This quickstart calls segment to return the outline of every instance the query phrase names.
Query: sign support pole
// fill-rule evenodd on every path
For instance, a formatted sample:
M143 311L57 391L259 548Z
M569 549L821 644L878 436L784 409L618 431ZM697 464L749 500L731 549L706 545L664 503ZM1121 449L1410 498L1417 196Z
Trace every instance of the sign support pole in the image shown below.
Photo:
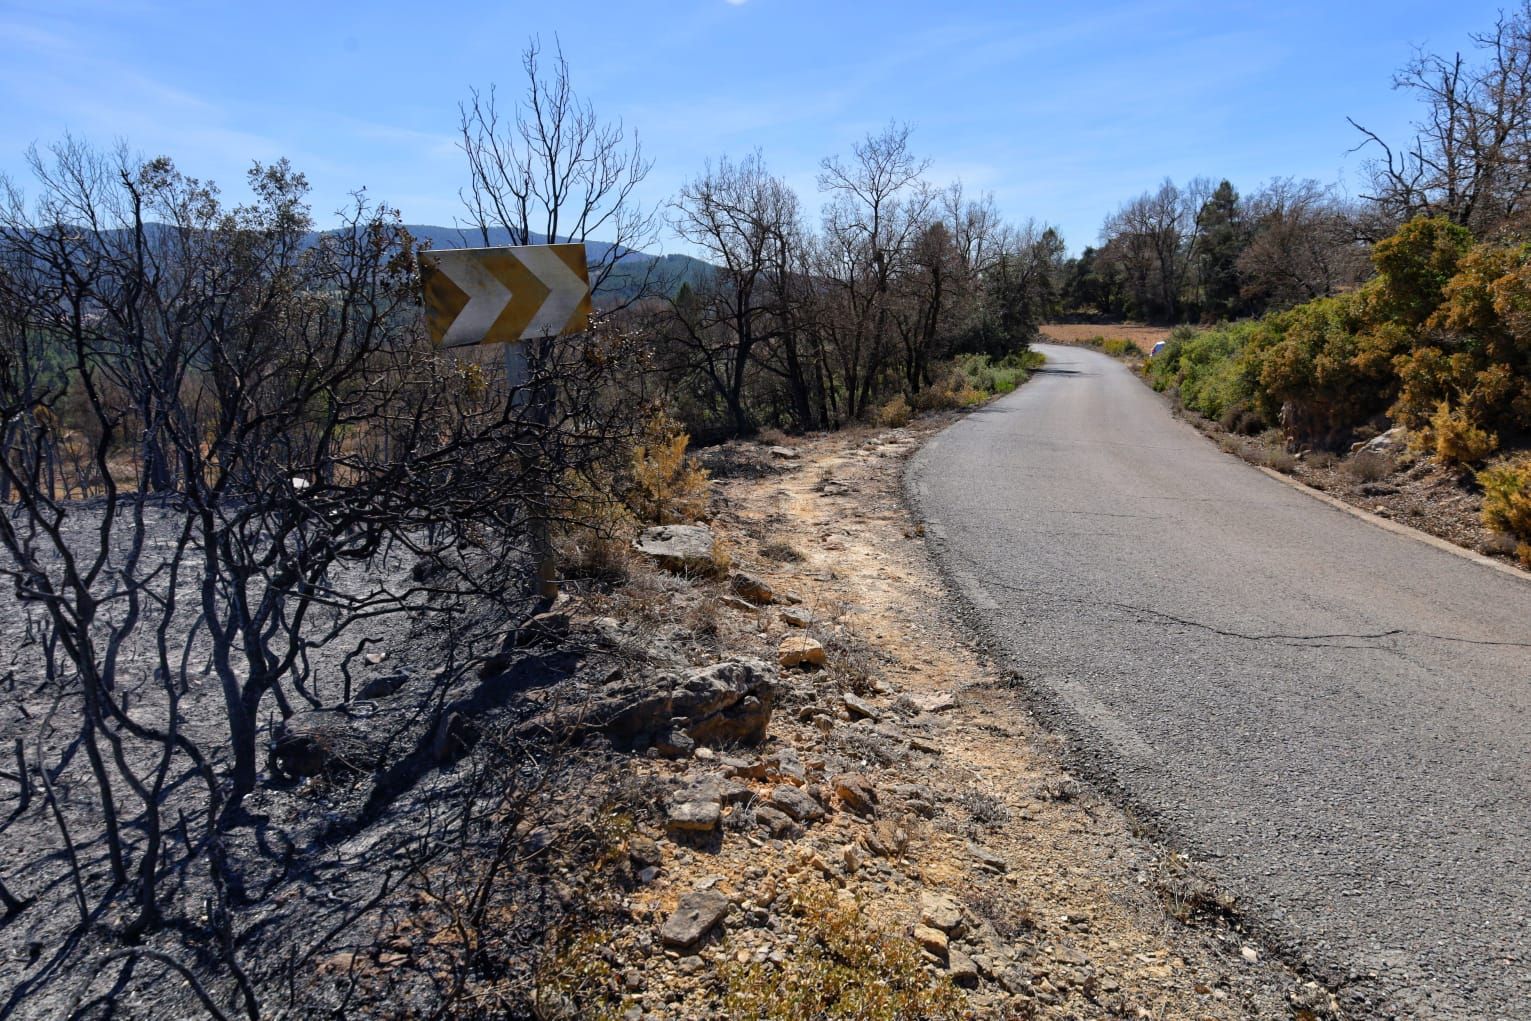
M535 562L534 591L537 597L552 603L559 595L556 566L547 520L543 512L546 501L546 491L539 485L528 496L528 530ZM532 376L528 345L535 341L503 344L505 372L510 398L516 405L528 408L527 416L536 428L545 429L548 424L548 408L543 394L529 392L527 385Z

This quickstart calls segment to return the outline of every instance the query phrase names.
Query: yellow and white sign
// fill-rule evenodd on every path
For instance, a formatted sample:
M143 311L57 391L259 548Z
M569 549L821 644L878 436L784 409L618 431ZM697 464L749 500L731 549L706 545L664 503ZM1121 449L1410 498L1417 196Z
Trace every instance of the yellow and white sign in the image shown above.
M582 244L549 245L427 251L419 254L427 323L432 341L447 348L492 343L508 343L587 330L592 308L585 249Z

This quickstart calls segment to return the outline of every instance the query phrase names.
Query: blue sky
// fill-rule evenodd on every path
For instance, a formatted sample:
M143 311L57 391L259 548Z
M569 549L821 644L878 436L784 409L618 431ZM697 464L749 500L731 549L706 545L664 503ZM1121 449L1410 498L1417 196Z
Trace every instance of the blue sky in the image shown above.
M807 210L817 211L816 163L893 119L909 122L937 183L961 177L971 191L991 191L1007 217L1058 223L1073 251L1093 242L1106 212L1165 177L1229 177L1243 191L1272 176L1311 177L1361 188L1349 115L1391 137L1401 134L1417 111L1410 98L1389 88L1392 74L1416 45L1443 51L1467 47L1470 32L1489 28L1500 5L1488 2L1096 3L761 0L396 3L189 3L149 0L0 0L0 171L21 179L24 148L71 132L104 147L120 140L146 155L169 154L187 173L216 180L235 198L249 162L287 156L311 178L316 212L334 209L359 185L400 208L408 222L452 223L465 173L454 140L456 105L473 85L519 88L519 52L529 34L560 38L578 88L602 115L637 129L654 164L643 198L661 204L710 157L761 149L770 168L796 186Z

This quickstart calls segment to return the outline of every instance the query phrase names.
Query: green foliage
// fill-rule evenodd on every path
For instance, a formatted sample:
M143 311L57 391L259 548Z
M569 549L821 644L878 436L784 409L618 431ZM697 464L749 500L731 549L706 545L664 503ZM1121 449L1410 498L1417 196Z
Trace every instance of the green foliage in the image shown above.
M1239 415L1246 406L1267 425L1280 425L1293 443L1334 449L1348 442L1356 428L1383 415L1417 433L1417 444L1449 462L1473 464L1494 451L1502 439L1531 432L1531 245L1474 244L1467 231L1440 218L1413 220L1373 249L1378 277L1356 291L1304 304L1257 321L1227 325L1189 337L1178 336L1148 365L1148 376L1158 390L1177 388L1183 404L1212 418Z
M1531 459L1485 469L1476 475L1484 494L1482 516L1485 527L1519 540L1517 554L1526 566L1531 567Z
M1027 380L1032 372L1043 363L1044 357L1038 352L1026 349L998 358L982 354L959 354L939 372L935 382L914 395L911 404L914 411L940 410L977 405L995 396L1010 393ZM893 401L883 411L897 410Z
M818 1021L822 1019L855 1019L859 1021L921 1021L965 1016L962 996L947 978L930 975L920 950L912 941L875 928L864 921L854 908L840 904L825 890L798 893L792 900L792 911L799 921L800 931L793 955L781 966L765 964L727 965L724 970L726 1017L775 1021Z
M1380 275L1376 296L1379 306L1373 314L1414 326L1422 325L1441 303L1445 287L1456 273L1458 263L1472 245L1472 236L1466 229L1442 217L1422 218L1405 223L1393 236L1377 242L1372 251L1373 263Z
M1044 359L1041 354L1028 349L996 359L980 354L959 355L954 362L956 374L960 376L967 389L975 390L985 396L1009 394L1028 379L1032 371L1039 367Z
M1104 353L1117 358L1124 358L1138 350L1136 345L1124 338L1107 338L1101 337L1098 346Z
M1196 222L1203 236L1197 250L1198 275L1203 289L1203 314L1212 319L1225 319L1233 316L1240 306L1241 290L1238 268L1238 258L1248 242L1248 233L1241 222L1241 212L1238 194L1227 180L1223 180L1199 211Z
M1160 392L1176 387L1182 404L1209 418L1220 419L1234 408L1250 409L1254 400L1257 369L1245 355L1257 347L1255 336L1263 330L1260 324L1245 322L1203 331L1181 328L1173 332L1164 349L1148 363L1147 372L1151 384Z

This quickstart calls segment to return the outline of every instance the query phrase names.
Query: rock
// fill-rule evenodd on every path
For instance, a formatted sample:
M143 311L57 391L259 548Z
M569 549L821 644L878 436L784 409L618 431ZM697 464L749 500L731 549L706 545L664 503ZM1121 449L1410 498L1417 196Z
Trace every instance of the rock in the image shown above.
M756 613L759 608L755 605L737 596L731 595L725 595L719 598L720 604L726 607L743 612Z
M881 719L878 710L862 699L848 691L842 695L842 702L851 720L866 719L876 722Z
M616 738L640 743L681 730L695 745L756 744L765 737L775 693L771 670L758 661L741 659L676 673L634 677L621 676L605 686L590 705L572 722L576 729L597 730Z
M751 779L765 779L769 773L767 763L757 759L749 759L732 756L722 756L718 761L724 772L724 776L737 777L743 777Z
M927 952L938 959L944 961L948 959L949 949L949 941L947 935L938 929L920 924L914 927L913 936L914 940Z
M948 975L955 984L967 988L973 988L978 984L979 972L977 964L965 954L954 948L949 948L947 963Z
M781 611L781 619L790 626L801 628L809 627L817 622L816 615L810 610L799 607L790 607Z
M835 793L847 808L858 815L869 816L876 812L877 796L874 786L865 775L856 773L838 775L833 781Z
M665 525L645 529L633 544L635 550L654 559L665 570L691 575L711 575L717 573L717 565L714 559L715 545L712 531L705 525Z
M666 946L684 950L695 946L724 918L731 903L725 895L712 890L691 892L682 897L676 909L664 922L660 931L660 938Z
M1077 968L1085 967L1090 963L1087 955L1076 949L1066 946L1057 946L1051 952L1052 959L1056 962Z
M1003 873L1008 871L1008 863L1004 858L994 852L974 843L968 843L968 850L978 861L983 867L994 872Z
M721 822L721 811L718 803L705 801L689 801L670 806L667 818L667 829L672 833L704 833L716 830Z
M765 777L777 781L784 780L798 786L804 786L807 781L807 768L794 748L786 745L767 757Z
M800 667L817 668L823 666L827 657L822 645L816 640L803 634L786 638L778 648L778 661L783 668L793 668Z
M1407 444L1407 431L1402 427L1394 427L1369 440L1351 445L1351 452L1356 453L1362 451L1377 453L1387 453L1399 450Z
M862 840L872 854L887 858L900 858L907 847L908 841L907 831L887 820L881 820L862 836Z
M774 787L768 799L770 806L783 812L798 822L812 822L824 817L824 810L815 800L798 788L789 784L782 784Z
M788 835L797 827L792 818L783 812L768 805L757 805L754 810L755 819L767 829L773 837L782 837Z
M956 704L954 696L949 692L944 691L912 696L913 700L921 711L932 713L941 713L954 708Z
M923 891L920 898L920 915L922 923L952 935L960 934L963 924L963 915L961 907L950 897L930 891Z
M374 678L362 687L357 696L358 700L375 700L390 697L402 688L410 680L411 674L405 670Z
M748 786L733 779L725 779L719 783L723 805L736 806L746 804L754 799L754 793Z
M354 952L341 952L329 956L318 965L319 974L342 974L349 973L355 968L359 955Z
M769 583L756 576L741 572L736 572L730 578L730 587L734 594L754 604L766 605L774 602L774 593Z
M1247 963L1252 964L1258 963L1260 958L1257 950L1253 947L1246 945L1241 948L1241 956Z
M658 866L662 864L662 854L658 844L651 838L641 835L637 835L628 840L628 851L629 859L635 864L641 867Z
M753 794L747 786L735 779L713 775L704 777L678 790L671 798L671 803L696 802L708 802L721 805L736 805L746 802L752 798Z
M694 751L697 743L688 735L684 729L673 728L660 734L655 738L653 746L662 757L670 759L681 759L689 757Z
M801 455L800 451L796 448L781 446L773 446L769 448L769 453L774 457L785 460L796 460L800 459Z
M478 735L477 729L466 713L449 708L439 719L431 743L432 755L436 762L444 763L456 760L473 745Z

